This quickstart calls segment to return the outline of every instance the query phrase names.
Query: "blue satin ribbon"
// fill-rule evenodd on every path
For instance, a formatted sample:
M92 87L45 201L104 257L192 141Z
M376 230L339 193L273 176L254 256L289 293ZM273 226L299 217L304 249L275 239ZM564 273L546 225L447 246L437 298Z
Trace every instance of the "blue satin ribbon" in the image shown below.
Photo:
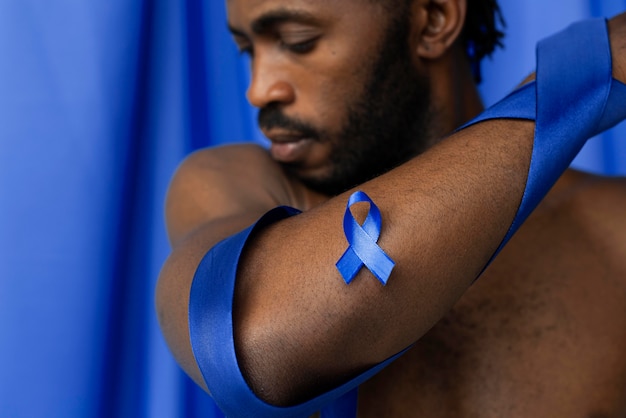
M349 418L356 417L356 415L358 404L358 387L351 390L320 410L320 418Z
M537 48L537 63L536 80L523 86L464 126L460 129L487 120L501 118L536 120L534 143L526 186L518 211L507 233L487 265L494 259L566 169L589 138L613 126L626 117L626 86L613 78L610 48L605 19L598 18L574 24L565 30L540 42Z
M394 261L380 248L377 243L381 232L382 224L382 217L379 209L366 193L358 191L350 196L346 209L343 222L344 233L349 245L341 258L337 261L336 266L347 284L350 283L363 266L367 267L380 282L385 286L395 265ZM369 202L369 210L363 225L359 225L350 210L353 205L362 202Z
M496 105L468 125L495 118L512 118L537 120L535 140L527 184L520 207L510 229L498 250L502 247L549 189L589 137L613 125L626 117L626 86L612 79L609 47L605 22L601 19L572 26L562 34L540 44L538 50L537 82L524 86ZM296 209L281 207L268 212L254 225L226 239L207 252L195 273L189 300L189 330L193 353L206 383L216 402L228 417L280 418L309 416L316 411L322 411L323 418L356 417L358 385L369 379L406 351L399 353L340 386L305 403L291 407L277 407L263 402L249 388L238 366L233 334L232 306L239 258L250 235L272 223L299 213ZM366 220L363 229L369 237L376 236L371 225ZM370 223L376 225L374 214Z

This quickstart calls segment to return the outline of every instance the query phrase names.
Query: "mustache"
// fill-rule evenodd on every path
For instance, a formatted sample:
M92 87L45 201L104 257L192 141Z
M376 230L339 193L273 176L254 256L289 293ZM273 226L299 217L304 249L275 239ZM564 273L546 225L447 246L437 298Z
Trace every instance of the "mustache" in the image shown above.
M279 107L272 105L260 109L258 116L258 126L264 130L270 130L274 128L281 128L288 131L295 131L299 133L304 137L315 139L319 139L320 133L311 125L298 119L286 116Z

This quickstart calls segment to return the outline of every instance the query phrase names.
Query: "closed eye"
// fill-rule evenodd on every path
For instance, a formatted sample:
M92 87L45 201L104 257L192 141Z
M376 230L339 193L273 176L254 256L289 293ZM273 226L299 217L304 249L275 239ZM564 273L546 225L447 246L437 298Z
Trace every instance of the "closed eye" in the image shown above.
M281 41L281 46L291 52L298 54L303 54L311 52L315 48L318 38L313 38L304 41L296 42L289 42Z

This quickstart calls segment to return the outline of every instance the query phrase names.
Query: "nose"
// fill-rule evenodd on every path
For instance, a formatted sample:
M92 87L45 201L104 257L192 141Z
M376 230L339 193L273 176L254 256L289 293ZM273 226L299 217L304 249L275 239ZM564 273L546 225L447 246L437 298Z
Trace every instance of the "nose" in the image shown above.
M282 65L274 65L266 58L261 57L258 53L253 60L251 80L247 93L247 98L250 104L258 108L262 108L272 103L285 104L289 104L295 100L295 91L292 84L285 75L285 70Z

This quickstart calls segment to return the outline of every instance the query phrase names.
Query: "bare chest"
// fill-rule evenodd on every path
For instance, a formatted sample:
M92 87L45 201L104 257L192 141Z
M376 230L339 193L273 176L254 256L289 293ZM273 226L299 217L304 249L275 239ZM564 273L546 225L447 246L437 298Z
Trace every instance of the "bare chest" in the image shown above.
M544 228L539 224L520 233L451 311L404 356L360 388L359 417L586 417L626 417L626 254L619 254L621 249L605 248L602 242L575 229L562 231L556 227Z

